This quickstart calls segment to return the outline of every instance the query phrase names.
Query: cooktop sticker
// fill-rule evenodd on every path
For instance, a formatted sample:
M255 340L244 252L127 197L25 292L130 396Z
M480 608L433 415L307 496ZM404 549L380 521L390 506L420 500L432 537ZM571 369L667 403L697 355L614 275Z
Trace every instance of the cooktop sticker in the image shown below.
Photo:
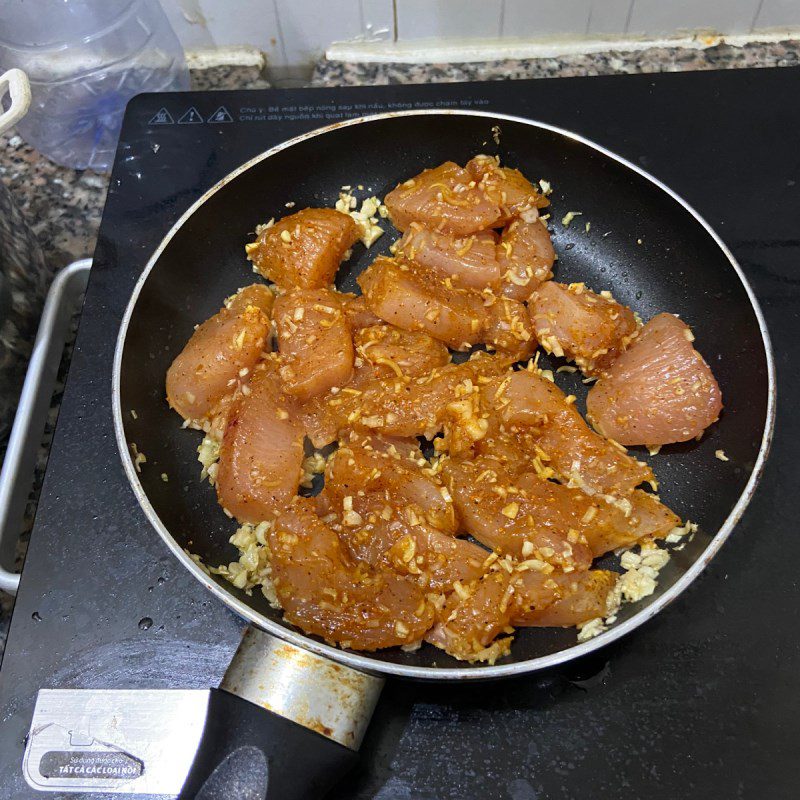
M178 124L202 124L204 120L201 114L196 108L192 106L178 119Z
M178 794L193 760L204 727L209 692L198 690L41 690L38 695L23 761L23 773L30 787L42 791L130 794Z
M210 123L230 123L234 121L231 115L225 106L220 106L215 112L208 117L207 122Z
M174 120L172 116L166 108L163 107L149 120L148 125L167 125L174 124Z

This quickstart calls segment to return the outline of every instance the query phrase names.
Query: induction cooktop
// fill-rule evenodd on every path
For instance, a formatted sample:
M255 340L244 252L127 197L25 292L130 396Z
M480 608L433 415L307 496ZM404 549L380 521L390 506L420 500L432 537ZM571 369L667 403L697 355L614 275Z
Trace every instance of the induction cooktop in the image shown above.
M475 686L389 682L362 747L360 764L329 797L340 799L425 800L483 797L535 800L608 797L689 798L794 798L800 790L800 640L795 629L800 610L800 539L792 510L797 481L800 431L792 408L800 397L795 362L800 356L800 161L798 151L800 68L383 87L143 94L131 101L125 117L75 349L0 675L0 800L42 797L23 779L23 754L40 689L204 689L218 685L245 625L181 568L141 512L119 462L111 416L111 368L118 325L135 281L164 233L203 192L240 163L281 141L336 120L397 109L460 108L490 110L524 116L577 131L638 164L675 189L707 219L733 250L762 304L776 349L782 409L764 479L743 519L710 567L675 603L636 632L597 654L549 673ZM106 792L71 794L64 788L57 795L99 798Z

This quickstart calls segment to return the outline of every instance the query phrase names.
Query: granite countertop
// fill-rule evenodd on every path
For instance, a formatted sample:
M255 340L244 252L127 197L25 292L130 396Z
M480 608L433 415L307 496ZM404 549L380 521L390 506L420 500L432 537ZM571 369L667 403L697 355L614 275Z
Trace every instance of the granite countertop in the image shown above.
M322 60L315 66L311 86L342 86L562 77L746 67L800 66L800 41L788 40L776 43L755 43L738 48L724 43L708 48L654 48L631 52L611 51L595 54L524 60L438 64L357 64ZM14 132L0 137L0 175L40 241L48 270L53 273L75 260L93 254L109 176L57 166L30 148ZM193 89L263 88L269 85L255 67L219 67L191 72ZM12 599L0 592L0 653L3 646ZM22 532L28 533L33 517L36 495L46 459L46 451L43 446L36 484ZM25 547L24 540L18 554L22 558ZM51 419L57 412L57 396ZM46 434L46 442L51 432L52 424Z

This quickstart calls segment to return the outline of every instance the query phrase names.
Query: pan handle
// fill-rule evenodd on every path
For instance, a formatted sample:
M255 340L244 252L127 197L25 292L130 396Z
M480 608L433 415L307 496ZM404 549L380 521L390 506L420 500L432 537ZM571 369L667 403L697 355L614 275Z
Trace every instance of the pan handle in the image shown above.
M70 321L76 309L78 299L85 289L92 261L87 258L73 263L57 274L48 292L0 474L0 589L15 595L19 585L20 576L10 570L20 525L31 484L31 479L47 416Z
M246 795L253 800L306 800L323 796L358 760L357 752L382 689L383 679L346 667L253 628L248 628L219 688L211 691L204 732L193 764L178 800L223 800Z

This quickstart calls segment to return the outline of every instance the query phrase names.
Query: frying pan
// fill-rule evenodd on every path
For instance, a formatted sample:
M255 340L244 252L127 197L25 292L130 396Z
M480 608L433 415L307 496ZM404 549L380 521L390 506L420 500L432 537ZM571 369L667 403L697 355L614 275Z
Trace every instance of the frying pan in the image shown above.
M121 324L114 365L115 428L125 470L147 518L178 559L221 600L253 625L222 686L250 700L238 709L263 705L312 729L313 747L305 745L302 771L308 797L337 773L333 767L310 767L308 754L324 742L344 742L340 720L321 726L272 695L260 657L275 667L283 646L296 662L308 661L312 684L318 687L358 683L367 695L344 743L356 749L380 685L363 679L364 674L440 680L488 679L533 672L583 656L632 631L670 603L694 580L727 538L749 502L762 471L772 433L775 404L774 368L767 330L754 295L734 257L708 224L674 192L638 167L574 133L522 118L471 111L410 111L349 120L297 137L248 161L208 191L178 221L150 259L135 288ZM518 632L510 655L492 666L463 664L427 644L413 653L395 649L362 654L333 647L287 624L258 592L248 595L218 577L209 576L188 553L213 566L237 557L228 540L236 526L219 508L213 490L199 480L196 456L199 434L184 430L164 398L164 374L197 325L219 309L221 299L255 279L242 249L258 223L288 213L285 206L333 206L342 185L361 185L381 198L400 181L447 160L463 163L481 151L493 153L531 178L545 178L553 183L551 228L557 253L556 280L583 281L596 291L607 289L647 319L664 310L679 314L694 329L697 345L719 380L725 404L723 415L701 440L667 447L656 458L636 449L635 456L652 462L664 503L699 525L698 533L663 569L656 592L641 603L624 606L615 625L594 639L577 644L574 629L523 629ZM336 279L339 289L357 292L356 276L398 236L386 221L387 234L367 251L358 244ZM231 752L238 733L232 731L201 750L207 761L186 784L196 790ZM586 389L578 375L559 375L559 384L583 405ZM293 761L271 744L269 793L281 776L276 764ZM137 473L131 457L130 442L147 455L147 463ZM582 212L569 227L559 223L566 211ZM730 462L714 458L723 449Z

